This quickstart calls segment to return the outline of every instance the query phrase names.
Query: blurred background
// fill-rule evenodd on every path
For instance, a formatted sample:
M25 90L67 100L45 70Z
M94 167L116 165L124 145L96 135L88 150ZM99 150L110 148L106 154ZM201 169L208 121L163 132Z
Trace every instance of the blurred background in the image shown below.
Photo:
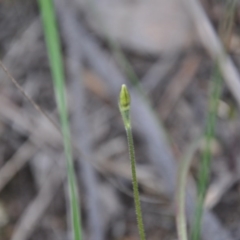
M219 56L226 55L219 65L223 80L220 100L218 100L216 133L210 145L212 159L210 171L210 180L206 196L202 238L208 240L231 239L235 240L240 239L240 164L239 160L240 123L239 119L240 95L240 79L238 70L240 65L240 6L239 1L203 0L55 0L56 18L60 35L66 80L66 89L73 144L79 146L78 151L74 151L75 167L78 181L83 229L83 239L100 240L134 240L138 238L131 182L131 171L124 128L118 108L118 94L122 84L126 83L131 91L133 131L137 162L137 169L146 234L149 240L162 239L177 240L174 202L176 190L178 166L180 161L191 150L191 146L205 131L211 90L210 86L214 79L214 66ZM0 57L4 65L8 70L8 74L0 67L0 240L61 240L70 239L70 232L64 155L61 136L51 122L26 99L13 82L9 74L13 76L26 94L58 123L58 116L43 29L37 2L28 0L0 0ZM197 173L204 148L204 142L192 157L191 169L187 187L188 191L186 209L188 222L191 222L194 212ZM72 79L78 79L81 89L80 94L76 92Z

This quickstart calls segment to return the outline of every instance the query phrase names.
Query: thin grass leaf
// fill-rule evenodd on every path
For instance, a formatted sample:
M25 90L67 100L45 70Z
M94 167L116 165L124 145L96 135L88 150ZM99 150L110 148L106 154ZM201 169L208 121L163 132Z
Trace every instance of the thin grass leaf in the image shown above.
M82 235L80 217L79 204L76 179L74 169L70 136L70 130L69 126L67 108L65 92L64 77L63 64L62 60L60 44L60 40L57 27L55 14L52 0L39 0L38 2L42 18L45 37L47 47L51 70L58 109L60 117L62 133L63 135L64 149L66 157L67 167L68 183L70 203L71 214L72 224L74 236L74 240L82 240Z
M218 105L220 97L222 85L222 75L221 75L218 63L216 63L213 73L213 82L212 90L209 103L209 108L208 112L206 129L205 136L205 148L202 155L202 160L200 164L200 167L198 179L198 195L196 208L195 219L192 234L192 240L199 240L201 231L201 224L203 213L204 202L208 183L209 181L209 177L211 158L211 144L213 137L214 139L215 132L216 120Z
M202 156L202 161L200 167L198 182L198 196L196 208L196 212L195 219L192 232L192 240L199 240L201 232L201 224L203 213L203 207L208 183L209 179L209 173L210 169L211 155L210 147L212 139L214 138L215 132L216 119L218 104L220 97L221 90L222 86L222 81L223 81L218 61L222 60L219 58L223 58L226 56L219 56L215 65L213 73L213 81L212 92L210 98L206 129L205 136L206 142L206 146ZM234 16L236 8L237 0L230 0L226 2L226 9L223 20L220 25L220 32L222 36L222 42L223 40L225 50L229 49L228 48L234 21Z
M186 240L188 239L187 232L187 224L185 211L186 193L187 180L189 171L193 157L199 147L200 139L196 139L190 146L187 152L184 156L180 163L178 174L177 188L176 197L176 221L178 236L179 240Z

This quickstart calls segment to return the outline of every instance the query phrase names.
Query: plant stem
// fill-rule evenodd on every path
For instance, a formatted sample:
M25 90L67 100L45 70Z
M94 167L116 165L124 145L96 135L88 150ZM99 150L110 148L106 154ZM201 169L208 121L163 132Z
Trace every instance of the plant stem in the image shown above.
M211 154L210 147L212 138L213 139L215 131L216 119L217 109L221 91L222 83L222 75L221 75L218 62L222 60L220 59L226 57L224 56L219 56L215 64L215 68L213 74L213 85L212 89L213 89L210 99L209 109L206 130L205 135L206 143L206 147L203 153L201 165L199 173L198 192L198 198L197 203L195 220L193 228L192 237L193 240L199 240L201 231L201 223L203 212L204 199L206 194L207 186L209 179L209 172L211 158ZM230 0L225 2L227 10L225 12L223 20L220 24L220 34L222 37L223 44L226 51L228 50L231 36L232 29L234 24L234 16L236 9L237 0Z
M191 164L192 159L198 147L199 147L200 140L199 138L193 142L190 146L189 149L182 159L179 167L178 176L177 188L176 199L176 206L177 210L176 217L176 221L177 229L179 240L186 240L188 239L187 234L187 226L186 221L185 206L186 188L188 175Z
M135 207L137 220L138 227L140 238L141 240L145 240L145 235L143 222L142 215L140 199L139 194L137 176L136 171L136 167L135 156L133 139L132 134L131 127L127 127L126 130L127 137L128 141L129 155L131 161L132 179L133 188L134 198Z
M77 183L74 168L72 153L71 141L70 130L68 119L67 105L66 101L64 80L65 78L63 69L63 65L61 53L60 40L57 27L54 8L52 0L39 0L38 2L42 18L43 26L44 33L47 47L51 71L53 79L54 87L58 109L60 117L62 134L63 134L64 149L66 157L68 184L72 225L73 230L74 234L74 240L82 240L81 226L81 222L79 206L79 202L77 188Z
M222 78L218 64L217 62L213 73L213 82L212 91L209 104L209 109L208 113L206 130L205 135L205 149L202 155L202 159L199 173L198 188L198 194L197 205L196 209L195 220L193 228L192 237L193 240L199 240L201 231L201 221L202 221L204 201L209 180L209 175L211 159L211 142L214 136L215 132L216 119L218 104L220 96L222 83Z
M137 219L138 229L140 237L141 240L145 240L145 234L143 221L142 216L141 206L139 194L137 177L136 168L136 163L135 156L134 145L131 127L130 110L130 95L126 86L122 85L119 98L119 108L121 113L125 128L127 136L129 152L129 157L131 162L132 180L134 199L136 215Z

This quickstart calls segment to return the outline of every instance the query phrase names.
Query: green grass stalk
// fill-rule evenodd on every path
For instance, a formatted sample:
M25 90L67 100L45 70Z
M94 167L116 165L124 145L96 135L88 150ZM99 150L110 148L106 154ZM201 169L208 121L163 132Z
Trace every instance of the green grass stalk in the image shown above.
M38 2L42 19L45 37L48 53L50 64L51 71L53 79L54 87L58 109L59 112L63 137L64 149L66 157L67 168L68 184L69 192L71 217L72 225L74 236L74 240L81 240L82 238L81 223L80 219L79 202L77 189L76 176L75 176L72 152L70 131L67 108L65 92L64 77L63 65L61 53L60 40L56 22L55 12L52 0L39 0Z
M201 224L203 212L203 207L208 183L209 179L209 173L211 158L211 153L210 149L211 141L214 137L215 131L216 119L218 104L220 96L222 84L222 76L219 67L218 61L222 59L217 59L213 73L213 80L212 93L210 97L209 109L208 113L206 129L205 136L206 142L206 146L202 156L202 161L200 167L198 183L198 196L196 208L196 214L192 232L192 240L199 240L201 232ZM234 23L234 16L236 12L236 8L237 0L230 0L225 2L226 5L226 9L223 20L220 25L220 32L225 50L227 51L229 46L231 34ZM224 58L224 56L219 56L219 58Z
M219 33L223 43L225 49L227 52L230 44L230 43L232 32L234 24L234 19L236 12L237 0L227 0L225 3L226 6L225 15L221 24L220 25Z
M130 95L126 86L124 85L123 84L120 92L119 103L119 107L123 120L128 140L129 156L131 162L132 178L133 189L135 208L137 220L139 234L141 240L145 240L145 234L143 221L142 216L141 206L138 187L138 183L136 171L136 163L135 156L134 145L131 127L130 110Z
M190 146L189 150L187 152L184 156L180 163L178 174L177 188L176 199L176 221L178 236L179 240L188 240L187 231L186 216L185 211L186 193L187 179L193 156L199 146L199 139L195 140Z
M219 67L218 63L216 63L213 73L212 90L210 97L208 114L207 118L207 122L205 134L205 147L202 156L202 160L200 166L199 174L198 179L198 195L197 200L195 217L192 234L192 240L200 240L201 228L202 217L203 215L204 203L207 187L209 181L209 177L211 158L211 144L213 137L214 139L217 111L221 92L222 84L222 78Z

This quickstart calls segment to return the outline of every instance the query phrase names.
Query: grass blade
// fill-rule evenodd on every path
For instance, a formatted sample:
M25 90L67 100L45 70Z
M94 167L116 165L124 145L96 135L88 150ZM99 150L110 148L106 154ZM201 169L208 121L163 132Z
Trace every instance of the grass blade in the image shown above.
M222 78L219 67L218 63L216 63L213 74L213 83L212 90L209 103L209 107L205 135L205 148L202 155L202 160L200 166L198 181L198 195L196 209L195 219L193 227L192 236L192 240L199 240L201 231L201 224L203 212L204 202L208 183L209 179L209 175L211 159L211 142L214 137L215 133L216 118L218 105L221 92L222 82Z
M193 240L199 240L201 232L201 223L203 212L203 208L209 177L210 166L211 156L210 145L215 133L216 117L218 104L221 92L222 82L223 81L218 61L219 61L226 56L219 56L219 59L216 60L215 67L213 73L213 81L212 92L210 98L209 108L206 129L205 136L206 142L206 146L202 156L202 161L200 167L198 185L198 196L196 208L196 212L194 224L193 226L192 237ZM220 35L221 35L225 50L228 50L229 45L233 26L234 22L234 16L236 8L237 0L230 0L225 2L226 5L226 9L223 20L220 25Z
M66 157L67 167L68 183L70 203L71 214L72 224L74 236L74 240L81 240L82 238L80 216L78 196L76 179L74 169L70 136L70 130L69 126L67 108L65 92L64 77L63 65L61 53L60 42L59 34L58 33L55 15L54 8L52 0L40 0L38 1L43 23L45 38L47 47L51 70L58 109L60 117L62 133L63 135L64 149Z
M187 234L186 213L185 215L186 190L187 180L190 167L193 156L195 153L198 147L199 147L200 139L196 139L190 146L189 149L181 161L179 168L177 185L176 200L176 221L178 236L179 240L186 240L188 239Z

